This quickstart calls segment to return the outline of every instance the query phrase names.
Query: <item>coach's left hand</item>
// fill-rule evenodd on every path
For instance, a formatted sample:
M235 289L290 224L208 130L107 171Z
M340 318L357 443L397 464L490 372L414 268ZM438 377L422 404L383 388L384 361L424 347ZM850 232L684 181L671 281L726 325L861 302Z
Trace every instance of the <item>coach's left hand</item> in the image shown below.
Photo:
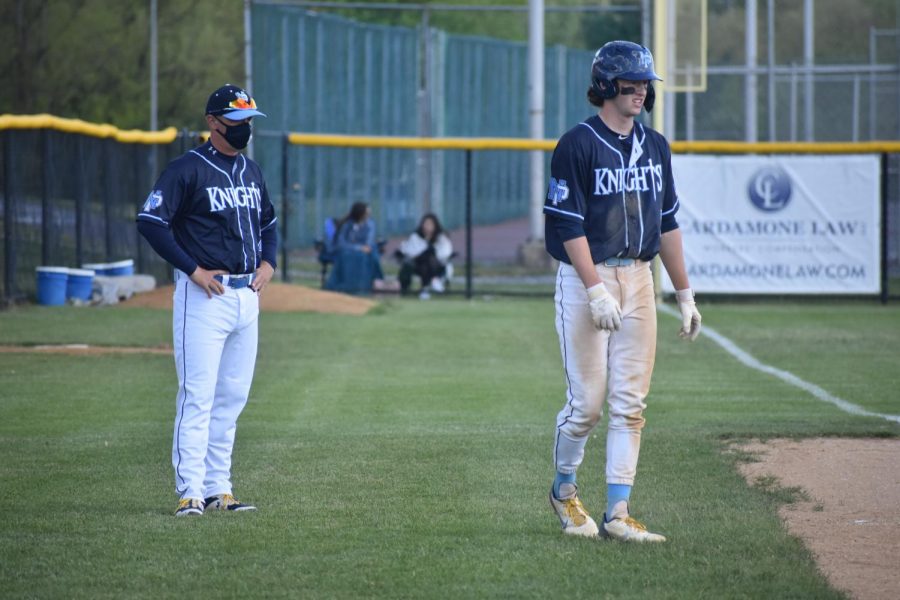
M683 339L691 341L695 340L699 334L701 327L701 316L697 309L692 289L688 288L683 290L677 290L675 295L682 318L682 327L679 332L679 336Z
M259 293L263 290L270 281L274 273L274 269L271 264L266 261L261 261L259 268L256 270L255 275L250 287L256 292Z

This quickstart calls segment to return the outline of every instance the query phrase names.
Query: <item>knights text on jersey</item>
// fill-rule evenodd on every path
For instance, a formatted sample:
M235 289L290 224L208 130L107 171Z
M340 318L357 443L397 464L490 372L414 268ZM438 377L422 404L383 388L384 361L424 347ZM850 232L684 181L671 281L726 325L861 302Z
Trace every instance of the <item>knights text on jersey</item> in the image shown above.
M171 227L178 245L204 269L221 269L234 274L254 272L261 262L262 232L275 225L276 219L259 165L240 154L233 157L221 154L208 142L176 159L163 171L136 218Z
M661 234L678 227L675 217L678 207L671 166L671 152L665 138L657 132L635 121L631 135L623 138L609 129L598 116L593 116L570 130L561 137L552 156L550 182L544 207L545 219L545 236L547 251L557 260L570 263L563 242L586 235L595 265L610 257L629 257L650 260L658 253Z

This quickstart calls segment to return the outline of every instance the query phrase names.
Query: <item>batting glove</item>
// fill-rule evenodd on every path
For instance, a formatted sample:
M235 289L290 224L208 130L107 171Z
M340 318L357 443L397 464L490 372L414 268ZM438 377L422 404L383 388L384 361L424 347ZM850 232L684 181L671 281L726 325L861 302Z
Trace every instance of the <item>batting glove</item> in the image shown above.
M598 329L609 331L617 331L620 329L622 317L621 309L618 303L609 292L602 282L587 289L591 314L595 327Z
M696 307L693 290L689 288L682 290L677 290L675 295L682 318L682 327L679 331L679 336L683 339L691 341L695 340L699 334L701 327L701 316Z

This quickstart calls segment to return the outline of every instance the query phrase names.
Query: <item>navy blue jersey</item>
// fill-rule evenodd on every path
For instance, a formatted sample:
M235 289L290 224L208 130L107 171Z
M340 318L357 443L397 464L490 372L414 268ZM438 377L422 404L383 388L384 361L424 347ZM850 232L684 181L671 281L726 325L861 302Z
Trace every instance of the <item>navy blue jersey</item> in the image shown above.
M679 227L674 217L679 205L671 170L671 152L664 136L636 121L630 135L623 138L608 128L598 116L593 116L570 130L561 137L552 155L550 184L544 207L546 249L553 257L570 264L563 242L586 235L594 264L611 257L627 257L650 260L658 253L661 234Z
M234 157L221 154L209 142L186 153L169 164L160 176L136 219L170 227L176 242L198 265L207 270L220 269L234 274L254 272L261 262L263 247L262 239L269 229L275 226L276 218L259 165L240 154Z

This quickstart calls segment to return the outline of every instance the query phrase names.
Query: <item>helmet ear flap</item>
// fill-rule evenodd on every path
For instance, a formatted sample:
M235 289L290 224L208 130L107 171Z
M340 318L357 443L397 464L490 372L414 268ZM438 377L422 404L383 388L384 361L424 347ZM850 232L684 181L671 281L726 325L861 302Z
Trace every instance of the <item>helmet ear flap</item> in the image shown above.
M647 92L644 102L644 109L649 113L651 112L655 103L655 96L656 96L653 83L648 81Z
M615 79L607 79L601 76L592 78L592 85L594 93L600 98L605 100L610 99L618 95L619 91L618 81Z

